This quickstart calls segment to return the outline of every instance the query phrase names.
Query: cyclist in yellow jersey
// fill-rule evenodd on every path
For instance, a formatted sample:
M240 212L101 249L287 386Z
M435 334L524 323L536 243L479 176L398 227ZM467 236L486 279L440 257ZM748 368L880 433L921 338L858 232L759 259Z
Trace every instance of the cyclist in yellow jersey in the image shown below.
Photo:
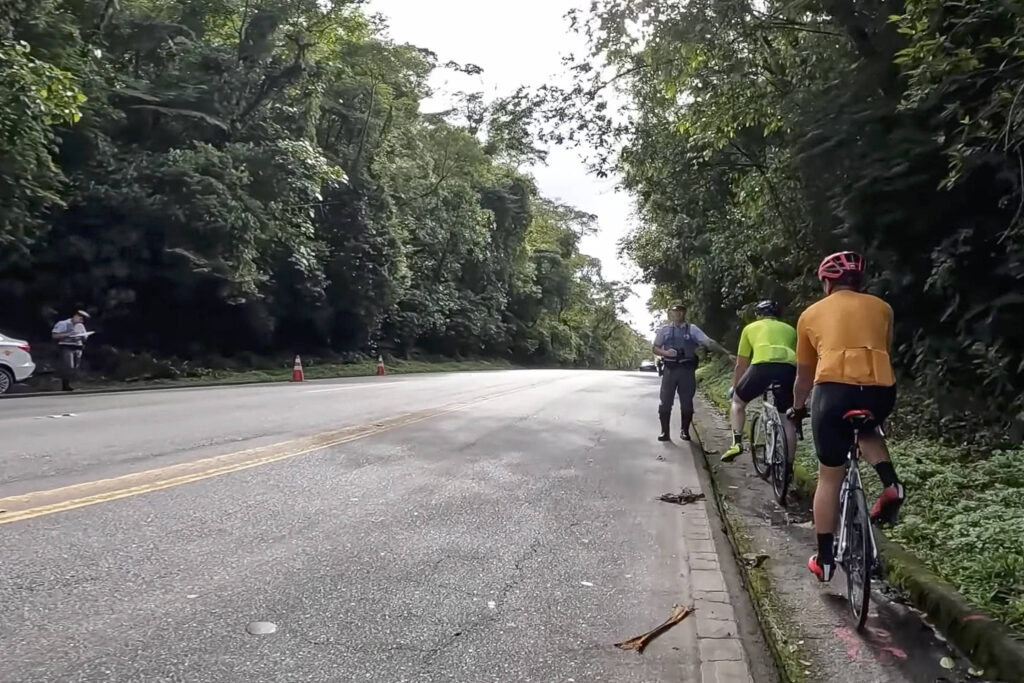
M772 385L776 408L783 415L792 405L794 380L796 375L796 330L790 325L778 319L781 310L778 302L767 300L756 304L755 313L759 319L747 325L742 331L734 370L732 387L730 391L732 402L730 415L733 434L733 445L721 456L722 462L730 462L743 452L742 437L746 406L751 401L765 393ZM786 418L782 422L786 433L788 448L787 459L792 464L796 446L796 424Z
M874 426L881 427L894 408L896 396L896 382L890 357L893 335L893 310L885 301L861 291L865 261L859 253L847 251L830 255L823 260L817 272L826 296L803 312L797 324L797 378L794 388L794 406L790 416L801 418L806 412L806 403L813 387L811 418L813 437L820 467L813 508L818 541L818 553L809 559L808 568L821 582L830 580L835 571L834 536L838 521L838 507L848 451L854 439L853 426L843 417L852 410L868 410L874 417ZM889 458L884 438L879 429L860 431L859 443L864 459L874 466L884 489L870 512L871 520L895 522L906 493Z

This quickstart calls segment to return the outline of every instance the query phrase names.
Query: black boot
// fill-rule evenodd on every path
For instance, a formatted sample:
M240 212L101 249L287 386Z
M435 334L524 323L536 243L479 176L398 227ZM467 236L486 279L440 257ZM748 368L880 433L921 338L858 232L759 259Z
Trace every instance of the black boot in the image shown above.
M684 441L690 441L691 439L689 431L692 419L692 414L686 413L685 412L681 414L681 427L680 438Z
M659 416L661 428L661 432L658 438L659 441L664 442L670 441L670 418L671 412L667 411L659 410Z

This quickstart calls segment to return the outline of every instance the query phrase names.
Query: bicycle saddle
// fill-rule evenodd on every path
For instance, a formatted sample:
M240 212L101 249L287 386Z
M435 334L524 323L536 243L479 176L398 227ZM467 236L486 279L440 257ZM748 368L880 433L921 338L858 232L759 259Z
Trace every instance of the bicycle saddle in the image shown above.
M862 410L861 409L848 411L843 415L843 419L857 426L861 426L875 421L875 415L869 410Z

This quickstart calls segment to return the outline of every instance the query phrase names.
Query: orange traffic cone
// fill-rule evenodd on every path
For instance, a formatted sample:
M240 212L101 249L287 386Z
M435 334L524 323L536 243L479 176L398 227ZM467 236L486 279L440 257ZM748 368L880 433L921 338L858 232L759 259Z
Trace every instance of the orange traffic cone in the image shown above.
M304 382L304 375L300 356L296 355L293 368L293 372L291 382Z
M382 376L386 375L386 368L385 368L382 356L378 356L378 363L376 373L377 376Z

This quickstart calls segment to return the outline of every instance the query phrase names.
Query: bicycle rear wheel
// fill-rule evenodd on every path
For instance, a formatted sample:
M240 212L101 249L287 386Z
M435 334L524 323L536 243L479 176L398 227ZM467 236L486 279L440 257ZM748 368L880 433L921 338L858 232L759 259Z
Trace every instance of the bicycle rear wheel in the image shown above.
M771 474L772 487L776 499L780 506L785 506L790 480L790 470L788 460L788 439L782 424L778 423L774 427L775 445L772 451Z
M846 527L847 546L843 563L843 568L847 578L847 595L858 631L863 630L869 611L873 552L871 542L870 522L866 500L863 492L859 487L850 491L847 513L843 522Z
M764 420L762 419L762 415L759 410L751 418L750 436L751 452L754 468L758 475L763 479L767 478L769 471L769 465L766 458L766 437Z

